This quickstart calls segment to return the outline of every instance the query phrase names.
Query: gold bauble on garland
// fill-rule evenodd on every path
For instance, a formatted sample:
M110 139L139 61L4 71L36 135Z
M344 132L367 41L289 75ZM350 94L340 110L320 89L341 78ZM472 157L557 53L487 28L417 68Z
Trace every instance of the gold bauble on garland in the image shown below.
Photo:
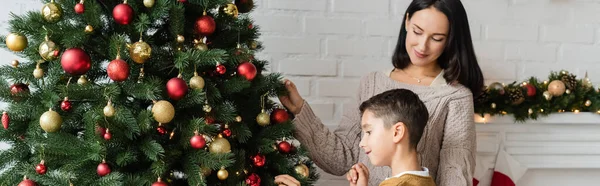
M168 123L174 118L175 110L173 106L170 102L163 100L161 100L157 102L152 106L152 111L154 119L158 122L163 124Z
M57 112L50 109L51 110L47 111L41 115L39 122L42 129L47 132L50 133L56 132L60 130L63 121L62 118Z

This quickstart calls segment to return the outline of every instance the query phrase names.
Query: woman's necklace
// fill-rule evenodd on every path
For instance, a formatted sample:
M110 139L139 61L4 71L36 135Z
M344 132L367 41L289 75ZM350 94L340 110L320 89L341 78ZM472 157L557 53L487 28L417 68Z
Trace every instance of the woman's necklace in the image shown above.
M411 75L406 72L402 69L400 69L403 73L412 78L416 80L418 82L416 83L421 83L422 79L432 77L430 78L435 78L431 76L426 76L422 78L418 78Z

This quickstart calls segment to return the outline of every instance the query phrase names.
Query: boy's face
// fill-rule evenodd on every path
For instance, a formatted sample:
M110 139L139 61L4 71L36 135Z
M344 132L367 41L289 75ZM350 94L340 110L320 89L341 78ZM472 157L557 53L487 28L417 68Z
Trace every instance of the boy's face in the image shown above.
M385 128L383 119L375 117L374 113L368 110L366 110L363 114L361 122L361 127L363 132L361 140L359 144L360 147L363 148L369 158L371 163L376 166L389 166L391 163L392 156L394 153L395 147L396 145L393 140L394 131L390 128L387 129Z

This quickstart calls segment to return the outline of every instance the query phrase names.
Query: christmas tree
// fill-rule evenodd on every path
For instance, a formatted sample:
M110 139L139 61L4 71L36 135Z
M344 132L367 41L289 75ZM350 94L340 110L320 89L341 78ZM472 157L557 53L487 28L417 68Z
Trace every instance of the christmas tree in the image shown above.
M289 113L270 99L286 93L278 73L266 73L267 61L258 60L252 56L263 47L258 41L259 31L247 14L255 8L252 0L128 0L44 0L40 3L41 11L33 11L23 15L11 15L8 35L0 37L0 46L13 52L23 60L0 68L0 99L9 104L2 113L3 129L0 129L0 141L9 144L10 148L0 152L0 185L195 185L275 185L272 178L281 174L289 174L305 185L311 185L318 177L306 151L293 140L293 126Z

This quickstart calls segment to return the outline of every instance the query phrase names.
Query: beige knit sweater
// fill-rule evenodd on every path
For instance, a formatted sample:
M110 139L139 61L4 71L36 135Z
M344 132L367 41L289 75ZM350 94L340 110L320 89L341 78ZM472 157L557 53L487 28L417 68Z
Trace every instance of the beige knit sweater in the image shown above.
M305 102L300 112L294 120L296 129L295 136L309 152L311 159L326 172L336 175L345 175L352 165L358 162L364 163L370 170L369 186L376 186L391 174L390 167L375 167L371 165L363 149L359 147L361 135L360 120L361 116L358 107L360 103L377 94L391 89L400 88L408 89L418 94L428 108L429 114L429 120L417 149L421 166L429 168L430 174L435 180L437 186L472 186L472 180L475 164L475 129L473 115L474 111L472 94L469 89L461 85L445 85L432 87L406 84L391 79L382 72L372 72L361 79L356 103L346 107L338 128L334 131L330 131L316 116L307 102Z

